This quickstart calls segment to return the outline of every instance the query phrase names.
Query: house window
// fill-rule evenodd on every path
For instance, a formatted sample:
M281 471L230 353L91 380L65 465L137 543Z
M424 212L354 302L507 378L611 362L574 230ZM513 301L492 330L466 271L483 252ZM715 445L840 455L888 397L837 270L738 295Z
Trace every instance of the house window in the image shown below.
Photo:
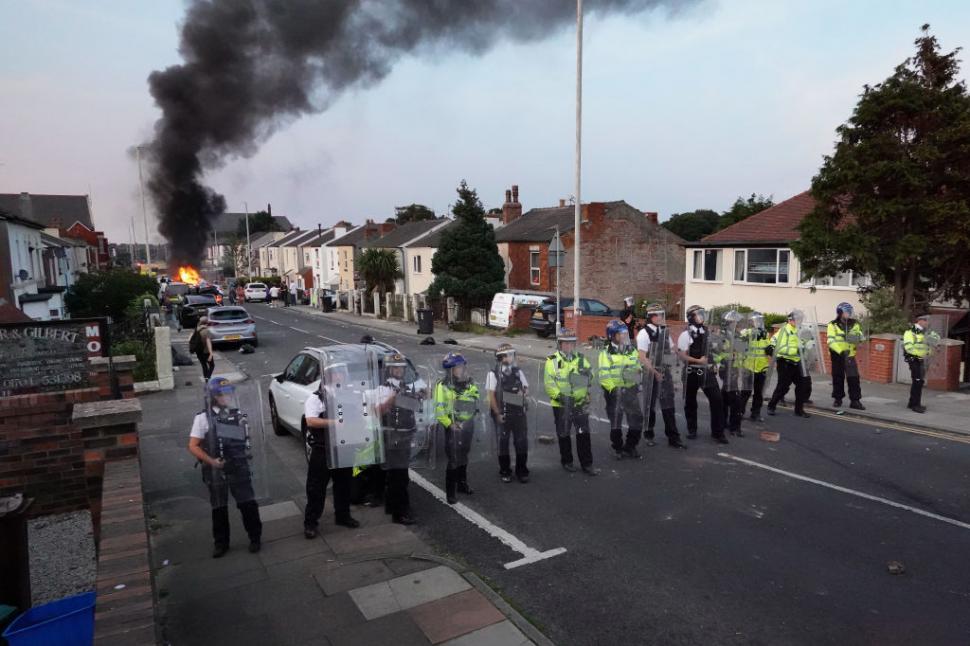
M790 249L745 249L735 251L735 264L734 281L758 284L789 284Z
M413 259L413 269L415 273L421 273L422 269L421 268L421 261L422 259L420 255L415 255Z
M830 288L857 289L871 284L868 278L864 273L851 271L842 272L830 277L823 277L815 278L814 281L807 280L803 281L805 284L810 285L814 284L815 287L826 288Z
M694 250L693 254L693 280L698 281L721 281L721 275L720 265L722 250L718 249L712 250Z
M540 251L530 251L530 283L533 285L539 285L540 283L541 272L540 267Z

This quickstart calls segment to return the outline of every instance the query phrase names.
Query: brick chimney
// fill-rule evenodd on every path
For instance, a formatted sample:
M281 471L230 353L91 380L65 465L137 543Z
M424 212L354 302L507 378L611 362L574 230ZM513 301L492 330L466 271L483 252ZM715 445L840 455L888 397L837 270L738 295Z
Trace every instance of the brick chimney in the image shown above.
M512 185L511 189L506 191L506 200L502 208L502 222L506 225L519 218L522 214L522 206L518 200L518 185Z
M33 216L31 196L28 192L20 192L20 216L28 220L33 220Z
M566 200L561 198L559 200L559 207L562 208L566 206Z
M656 212L644 211L644 215L648 220L654 224L659 224L658 219L658 213Z

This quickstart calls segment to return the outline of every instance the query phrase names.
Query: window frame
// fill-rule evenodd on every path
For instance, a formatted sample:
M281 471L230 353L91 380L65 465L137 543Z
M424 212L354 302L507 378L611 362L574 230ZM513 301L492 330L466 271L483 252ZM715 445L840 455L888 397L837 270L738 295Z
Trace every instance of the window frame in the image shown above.
M724 248L692 248L690 281L695 282L713 284L723 284L723 280L722 265ZM703 277L706 273L705 269L707 265L706 260L708 252L715 254L715 264L714 279L708 279ZM699 253L703 261L700 267L701 278L697 278L697 259Z
M412 259L413 271L414 273L418 274L422 273L422 259L421 254L415 254Z
M787 247L748 247L735 249L735 264L732 283L756 286L769 286L788 287L792 286L792 256L791 249ZM775 282L749 281L748 255L750 251L775 251ZM787 255L785 281L781 281L781 265L780 258L783 253ZM738 275L738 260L739 256L744 257L740 266L743 270L741 279Z
M534 249L530 249L529 251L530 259L529 257L530 265L529 263L530 271L530 285L541 285L541 254L540 250ZM533 264L533 258L535 258L535 264Z

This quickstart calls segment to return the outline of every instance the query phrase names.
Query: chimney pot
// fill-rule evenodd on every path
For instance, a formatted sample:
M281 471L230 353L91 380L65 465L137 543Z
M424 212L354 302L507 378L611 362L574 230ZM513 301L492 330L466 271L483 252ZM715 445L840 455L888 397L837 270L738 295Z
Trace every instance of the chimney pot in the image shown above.
M644 214L648 220L655 224L659 224L658 219L658 213L656 212L645 211Z
M512 185L511 189L512 191L512 202L514 203L518 203L519 201L518 197L519 193L519 189L518 185Z
M505 192L505 203L507 204L512 202L511 195L511 190L507 189Z
M560 198L559 201L559 206L560 208L565 207L565 199Z

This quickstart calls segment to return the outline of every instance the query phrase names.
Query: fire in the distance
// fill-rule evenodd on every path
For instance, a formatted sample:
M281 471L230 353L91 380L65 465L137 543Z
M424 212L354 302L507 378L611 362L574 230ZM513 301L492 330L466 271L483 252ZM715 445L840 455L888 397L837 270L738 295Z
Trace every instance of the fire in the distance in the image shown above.
M200 275L196 269L190 265L185 266L179 266L178 271L179 281L185 283L192 285L198 285L201 281Z

